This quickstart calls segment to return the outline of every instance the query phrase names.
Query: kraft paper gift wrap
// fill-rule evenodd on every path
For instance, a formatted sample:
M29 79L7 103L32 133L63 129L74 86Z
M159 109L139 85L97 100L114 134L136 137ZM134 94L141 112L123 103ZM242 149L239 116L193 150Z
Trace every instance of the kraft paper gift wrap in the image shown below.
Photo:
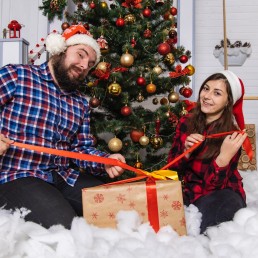
M116 227L116 214L121 210L136 210L140 215L145 223L149 220L155 231L164 226L170 225L179 235L185 235L186 233L184 208L183 204L181 182L172 180L160 180L154 181L154 185L151 186L151 191L147 190L148 181L149 179L145 181L122 184L110 184L89 188L84 188L82 191L83 207L83 215L87 222L99 227Z

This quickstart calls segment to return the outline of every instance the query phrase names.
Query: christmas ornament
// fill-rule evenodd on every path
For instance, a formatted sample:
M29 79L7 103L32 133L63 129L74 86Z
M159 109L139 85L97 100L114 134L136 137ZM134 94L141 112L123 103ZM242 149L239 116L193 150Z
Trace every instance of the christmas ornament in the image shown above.
M92 9L95 9L96 5L94 2L95 1L91 1L90 5L88 6Z
M176 126L178 123L178 118L173 112L169 111L168 114L169 112L168 121L171 123L172 127L176 127Z
M155 4L158 6L162 6L164 4L164 0L155 0Z
M168 11L167 10L163 16L164 20L168 20L168 16L172 14Z
M137 142L139 142L139 140L144 134L145 133L141 130L133 129L130 133L130 137L132 140L132 141L136 143Z
M120 61L121 64L126 67L130 67L134 62L134 57L126 51L126 53L121 56Z
M144 32L143 36L146 38L151 38L152 37L152 33L150 29L147 28Z
M170 103L176 103L179 99L179 94L177 92L171 91L168 96L168 99Z
M183 92L184 88L185 90L185 86L181 87L179 90L179 94L181 94L182 96Z
M189 87L184 87L183 92L182 90L182 95L186 98L192 97L191 96L193 92L191 88Z
M122 90L120 85L114 81L113 83L108 86L108 90L109 94L116 96L119 96Z
M151 143L154 149L159 149L163 144L163 139L159 136L155 136L150 139L150 143Z
M142 0L124 0L126 1L121 4L123 7L130 8L142 9L142 5L141 4Z
M190 76L194 74L195 73L195 69L194 66L193 66L189 64L190 65L188 65L184 68L188 69L188 73L186 73Z
M87 84L88 87L93 87L94 85L95 84L91 81L90 80Z
M181 57L180 55L179 61L182 63L186 63L188 60L188 56L186 55L182 55Z
M173 65L175 62L175 58L173 54L171 53L169 53L165 56L164 61L164 62L170 65Z
M100 101L97 97L93 96L89 101L89 104L91 108L96 108L100 105Z
M151 94L155 93L156 91L156 85L151 82L151 83L146 86L146 91Z
M116 21L116 26L118 27L122 27L126 24L125 23L124 19L120 17L120 19L119 17Z
M144 77L141 76L137 78L136 83L140 86L145 86L146 85L146 81Z
M135 23L136 20L135 15L131 14L128 14L124 16L125 25L126 24L131 24Z
M161 55L167 55L171 50L170 45L168 43L164 42L160 44L159 45L157 49L158 53Z
M88 23L84 23L83 25L86 30L90 30L90 27Z
M171 21L171 22L173 25L175 21L175 17L171 14L170 13L167 17L167 20Z
M127 104L121 108L120 113L124 116L128 116L132 114L132 110Z
M184 108L186 107L182 107L182 109L180 113L180 116L183 116L188 114L188 111Z
M174 39L175 38L177 37L177 31L174 29L170 29L168 34L170 38Z
M140 102L144 101L144 97L140 91L136 99L139 103Z
M177 16L177 8L173 7L170 8L170 13L175 16L176 14Z
M108 143L108 148L113 152L119 152L122 148L122 141L115 136L115 137L111 139Z
M164 97L162 99L161 97L160 104L163 105L167 105L168 103L168 99Z
M150 8L146 7L142 12L142 13L145 18L149 18L151 16L151 12Z
M142 169L143 168L143 164L140 162L139 161L138 159L134 165L134 167L138 169Z
M131 40L131 46L134 48L136 44L136 41L133 35L133 38Z
M178 78L178 77L187 75L189 71L187 68L182 69L181 65L177 65L175 68L175 71L174 72L170 72L169 75L171 78Z
M62 23L61 27L63 31L71 26L69 24L68 22L63 22L65 23Z
M152 101L153 104L156 105L159 103L158 98L154 98Z
M105 39L103 35L101 35L100 38L97 39L97 43L99 44L100 48L101 54L105 54L109 52L109 48L107 40Z
M153 72L158 75L159 75L163 72L162 68L158 65L157 65L153 68Z
M140 137L139 142L142 146L144 146L148 145L150 141L148 137L145 135L144 135Z
M105 73L106 72L108 67L108 63L104 62L102 62L98 63L98 65L96 67L96 69L103 71Z
M100 4L100 8L106 10L108 7L107 3L104 1L103 0Z

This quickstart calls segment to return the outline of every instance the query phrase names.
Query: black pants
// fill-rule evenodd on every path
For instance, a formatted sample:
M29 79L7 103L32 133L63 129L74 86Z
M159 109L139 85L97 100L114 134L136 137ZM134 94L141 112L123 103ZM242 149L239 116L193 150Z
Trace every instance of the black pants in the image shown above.
M218 190L200 198L193 204L198 207L199 211L202 213L201 232L202 234L206 229L207 227L217 225L220 223L232 220L236 212L240 209L246 207L246 204L242 197L237 193L229 189L224 189L222 190Z
M24 207L31 211L25 218L25 220L35 222L47 228L56 224L61 224L68 228L70 228L73 218L77 216L82 216L82 189L86 187L90 187L102 184L104 183L90 174L80 174L80 175L74 187L69 186L57 173L53 173L54 183L50 184L40 179L32 177L22 178L0 185L0 207L13 210L15 209Z

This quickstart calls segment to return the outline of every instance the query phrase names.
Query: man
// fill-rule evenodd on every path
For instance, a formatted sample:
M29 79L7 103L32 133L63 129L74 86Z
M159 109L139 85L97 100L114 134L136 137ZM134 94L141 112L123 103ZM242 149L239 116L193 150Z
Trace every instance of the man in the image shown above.
M49 35L46 40L46 48L51 56L49 61L39 66L31 65L8 65L0 69L0 206L6 209L26 208L31 211L24 219L39 223L48 228L56 224L61 224L69 228L74 217L82 215L82 205L81 188L95 186L103 183L95 175L108 175L113 178L123 174L123 169L118 166L112 166L81 160L74 160L63 157L33 151L16 147L12 143L17 142L57 149L112 158L125 162L124 156L117 154L108 155L92 147L94 140L90 133L90 107L84 95L79 90L89 71L100 59L100 49L97 43L82 25L73 25L64 31L63 35L55 33ZM81 174L77 168L84 168L87 172Z

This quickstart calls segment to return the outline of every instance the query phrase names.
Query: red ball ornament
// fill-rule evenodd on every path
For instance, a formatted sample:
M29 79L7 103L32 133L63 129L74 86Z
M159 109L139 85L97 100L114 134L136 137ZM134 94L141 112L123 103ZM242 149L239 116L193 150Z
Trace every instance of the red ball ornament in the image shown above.
M116 21L116 26L119 27L123 27L125 24L125 22L123 18L118 18Z
M148 7L146 8L142 11L143 16L147 18L149 18L151 15L151 11Z
M120 111L123 116L127 116L131 115L132 111L132 109L126 105L120 109L122 110Z
M92 97L89 102L89 104L91 108L95 108L99 106L100 104L100 100L98 98L94 97Z
M177 16L177 8L173 7L170 8L170 13L175 16L176 14Z
M145 38L151 38L152 34L152 31L150 29L146 29L144 32L144 34L143 34Z
M181 55L179 59L181 63L186 63L188 60L188 56L186 55L182 55L182 57Z
M136 81L136 83L140 86L145 86L146 85L146 81L144 77L140 76L142 77L138 77Z
M95 9L96 5L93 1L89 4L89 6L91 9Z
M130 132L130 138L131 138L133 142L139 142L139 140L143 135L144 137L144 132L140 130L134 129Z
M189 87L185 87L183 91L182 90L182 95L186 98L192 97L191 96L193 92L191 88Z
M164 42L160 44L159 45L157 49L158 53L161 55L168 55L166 54L170 53L171 49L169 44L165 42Z

